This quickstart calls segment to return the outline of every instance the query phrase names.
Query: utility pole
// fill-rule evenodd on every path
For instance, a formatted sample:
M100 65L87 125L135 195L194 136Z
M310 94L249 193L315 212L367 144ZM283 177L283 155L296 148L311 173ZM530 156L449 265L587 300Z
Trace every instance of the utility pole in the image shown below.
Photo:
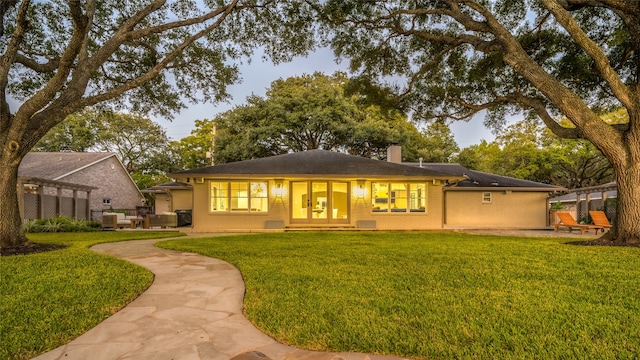
M212 166L216 165L214 163L215 143L216 129L216 125L214 124L212 128L212 138L211 157L211 164Z

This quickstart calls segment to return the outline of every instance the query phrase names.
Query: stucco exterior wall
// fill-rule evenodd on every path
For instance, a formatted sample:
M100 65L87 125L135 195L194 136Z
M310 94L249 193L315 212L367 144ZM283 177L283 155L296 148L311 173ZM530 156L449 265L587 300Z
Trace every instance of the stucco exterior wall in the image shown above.
M156 214L161 214L165 212L170 212L172 211L171 206L171 198L169 195L163 194L157 194L156 193L155 198L154 210Z
M204 183L197 183L193 184L194 197L193 198L192 227L194 231L200 232L219 231L241 231L264 230L266 226L266 222L272 220L284 220L287 216L288 199L284 196L284 200L276 197L270 189L275 185L275 181L269 181L269 211L266 213L244 213L240 212L234 213L214 213L210 212L210 206L209 181L204 181Z
M443 220L442 201L442 186L438 183L435 185L428 183L427 188L428 194L426 211L423 213L380 213L372 212L371 205L371 181L366 182L367 193L364 199L359 199L356 197L352 197L352 223L356 226L358 221L375 221L377 230L423 230L442 229Z
M542 192L477 191L445 191L445 228L545 228L547 224L547 201L548 193ZM491 192L491 203L483 203L483 195L487 192Z
M171 190L171 207L172 207L171 211L180 210L188 210L192 209L193 205L193 194L191 189L187 189L183 190Z
M210 212L210 206L209 181L193 184L193 230L197 232L220 231L264 231L268 223L278 222L284 226L308 227L341 226L357 227L360 221L375 221L375 229L382 230L418 230L441 229L443 221L442 198L442 187L439 183L435 184L428 182L428 195L426 213L377 213L372 211L371 198L371 181L337 179L340 182L348 182L349 186L350 200L349 204L350 214L348 223L332 222L321 223L309 222L296 222L292 224L290 206L291 184L289 180L278 180L286 191L279 196L275 190L276 182L270 179L268 183L269 195L269 211L265 213L232 213ZM358 187L367 189L364 194L356 192Z
M139 191L119 162L114 156L109 158L58 180L72 183L88 185L98 187L98 189L92 191L89 205L91 210L124 209L134 209L142 204L143 199ZM110 205L103 205L103 198L108 198L112 201Z
M193 196L191 189L172 189L167 193L159 193L154 195L155 201L155 210L156 214L160 214L164 212L172 212L178 210L191 210L193 206L192 200Z

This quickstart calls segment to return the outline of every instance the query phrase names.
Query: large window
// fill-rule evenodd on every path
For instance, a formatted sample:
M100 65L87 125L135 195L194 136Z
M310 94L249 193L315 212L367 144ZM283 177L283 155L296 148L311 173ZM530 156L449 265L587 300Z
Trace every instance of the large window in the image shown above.
M210 211L215 212L268 212L268 203L267 182L257 182L233 181L231 182L211 182L210 186L211 206Z
M229 207L228 202L228 182L211 182L211 188L210 192L211 200L211 206L210 210L213 212L223 212L228 211Z
M375 212L387 212L389 208L389 183L384 183L372 182L372 210Z
M427 187L426 184L410 184L410 207L409 205L410 212L426 212L426 191Z
M426 212L427 202L427 185L424 183L372 182L372 211L388 213Z
M407 184L401 183L390 183L391 192L391 196L390 198L391 202L390 207L392 212L407 212Z
M250 195L249 199L250 207L250 211L255 212L268 212L268 194L267 189L268 185L267 182L250 182Z

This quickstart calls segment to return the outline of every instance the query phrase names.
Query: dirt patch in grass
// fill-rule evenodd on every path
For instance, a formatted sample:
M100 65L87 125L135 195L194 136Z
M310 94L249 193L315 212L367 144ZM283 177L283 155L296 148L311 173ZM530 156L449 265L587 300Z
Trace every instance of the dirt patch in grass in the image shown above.
M587 246L614 246L635 247L640 247L640 243L623 243L615 242L607 240L599 239L592 240L576 241L566 242L570 245Z
M46 252L66 248L66 245L54 244L43 244L28 242L28 243L20 245L4 247L0 248L0 256L23 255Z

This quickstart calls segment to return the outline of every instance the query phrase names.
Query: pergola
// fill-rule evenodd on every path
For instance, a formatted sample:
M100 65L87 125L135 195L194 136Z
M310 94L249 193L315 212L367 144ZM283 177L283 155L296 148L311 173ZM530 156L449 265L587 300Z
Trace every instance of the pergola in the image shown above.
M577 216L579 219L583 214L580 214L581 208L581 202L586 201L587 205L586 209L590 209L589 204L591 201L591 194L601 192L601 197L603 204L606 203L607 195L607 191L617 190L617 182L611 182L605 184L575 189L571 190L576 194L576 209L578 213ZM582 201L582 194L586 194L586 199Z
M25 220L25 194L26 186L33 186L39 201L37 202L38 210L38 218L46 218L46 210L42 200L45 195L45 188L54 188L56 193L55 214L59 216L62 212L63 196L63 190L70 190L73 192L72 201L72 218L79 218L83 217L87 219L91 218L89 203L91 191L97 189L97 187L90 186L33 177L18 177L17 188L18 198L21 218ZM86 192L86 205L85 214L78 214L78 192Z

